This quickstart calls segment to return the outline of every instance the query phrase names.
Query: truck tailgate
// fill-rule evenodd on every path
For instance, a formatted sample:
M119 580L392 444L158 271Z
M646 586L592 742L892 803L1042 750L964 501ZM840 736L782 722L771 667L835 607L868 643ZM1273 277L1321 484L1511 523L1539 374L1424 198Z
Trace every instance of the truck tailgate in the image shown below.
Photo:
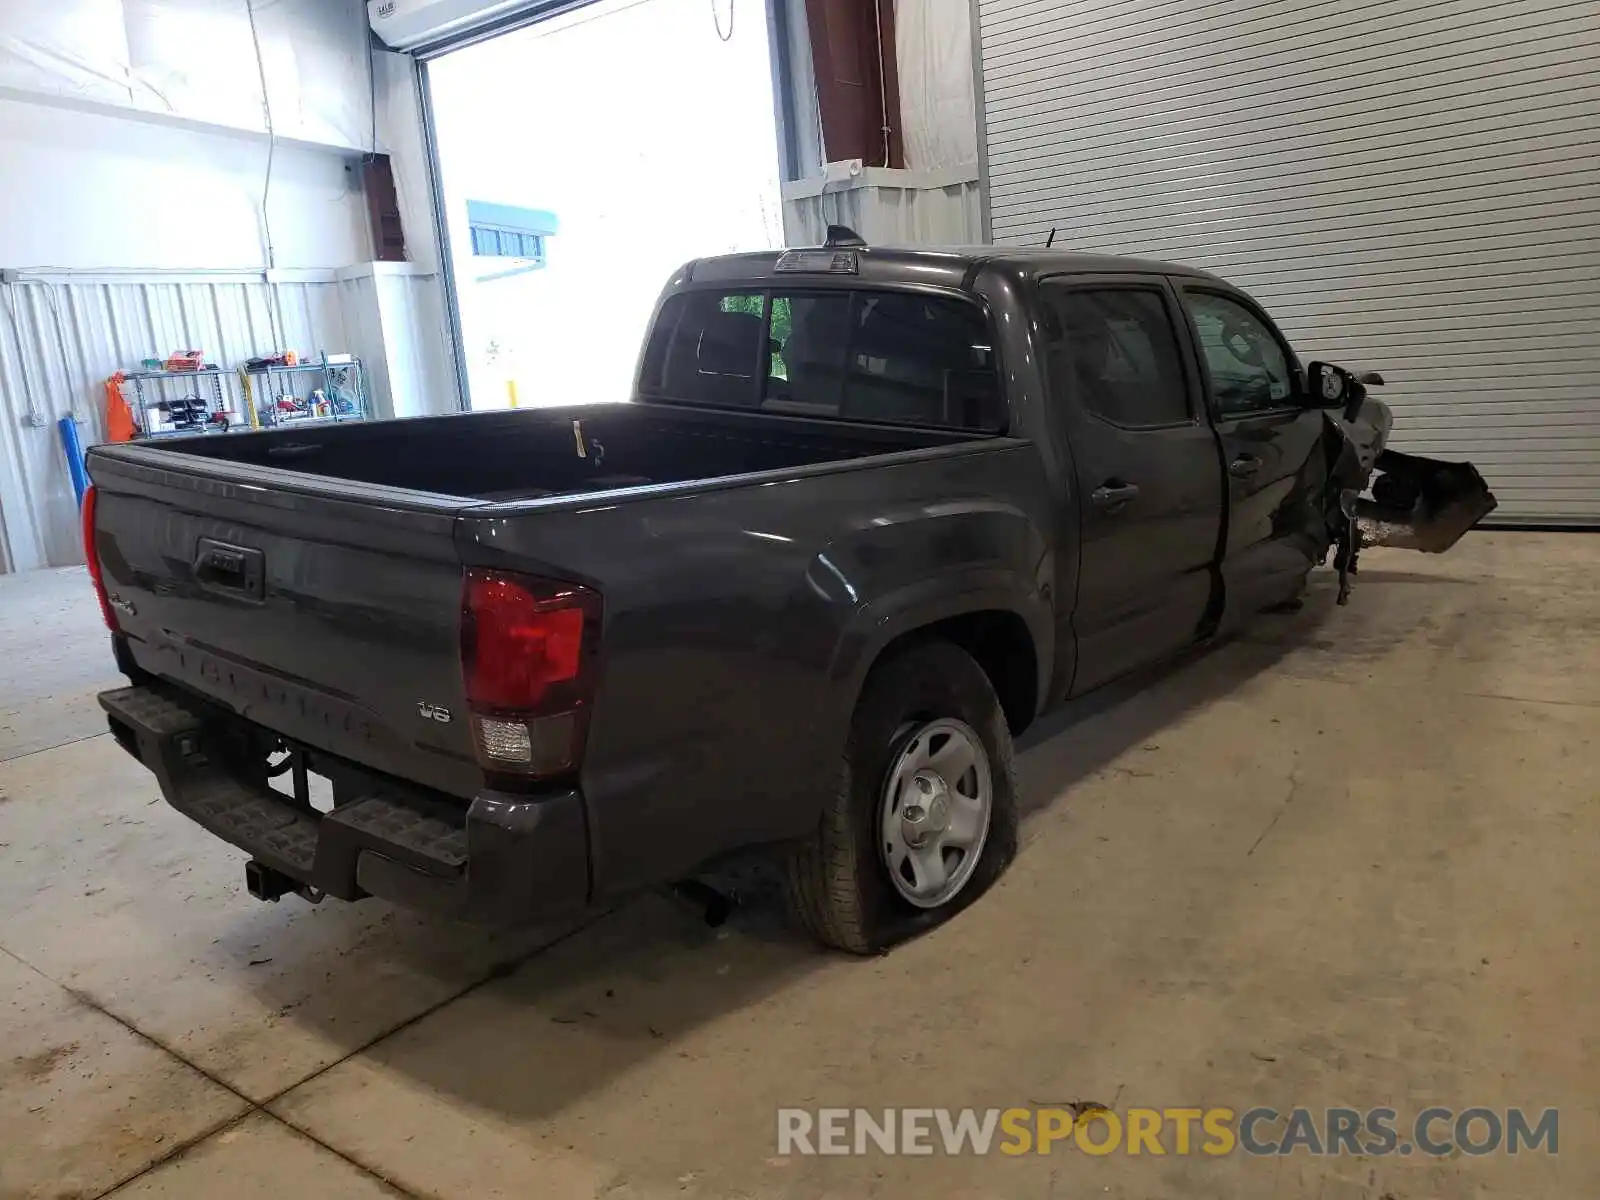
M206 696L291 739L464 798L483 784L474 759L458 655L462 570L453 539L457 514L474 501L329 479L134 446L95 450L89 463L97 494L97 539L108 600L138 666Z

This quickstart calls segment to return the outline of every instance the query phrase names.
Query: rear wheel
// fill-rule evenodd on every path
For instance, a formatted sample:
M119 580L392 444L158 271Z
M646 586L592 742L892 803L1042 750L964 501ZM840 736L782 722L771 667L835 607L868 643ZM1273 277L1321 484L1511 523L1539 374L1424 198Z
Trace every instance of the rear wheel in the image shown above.
M907 648L872 670L858 702L838 783L815 834L792 854L784 873L789 906L801 925L825 944L856 953L875 953L947 919L977 899L1002 873L1017 851L1017 814L1012 741L989 677L966 652L947 642L927 642Z

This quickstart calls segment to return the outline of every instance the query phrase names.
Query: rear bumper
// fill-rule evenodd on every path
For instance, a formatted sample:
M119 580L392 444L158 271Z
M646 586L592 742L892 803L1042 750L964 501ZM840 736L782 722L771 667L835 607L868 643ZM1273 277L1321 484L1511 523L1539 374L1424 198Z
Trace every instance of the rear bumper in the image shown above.
M484 790L461 812L458 803L437 803L377 786L325 813L302 807L272 789L240 779L226 767L223 739L227 723L239 721L175 687L157 683L102 692L98 698L118 742L155 774L167 802L191 819L271 868L332 897L353 900L372 894L404 906L481 923L519 922L579 910L586 904L589 890L588 845L582 797L575 789L538 797Z

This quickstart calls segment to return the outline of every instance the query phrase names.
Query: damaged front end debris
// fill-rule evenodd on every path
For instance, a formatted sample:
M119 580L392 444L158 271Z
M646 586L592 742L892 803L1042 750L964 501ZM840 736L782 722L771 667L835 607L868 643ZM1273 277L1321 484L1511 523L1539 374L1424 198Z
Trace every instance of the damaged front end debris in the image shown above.
M1465 534L1498 506L1480 473L1469 463L1453 463L1386 449L1380 453L1375 464L1379 473L1369 486L1373 497L1357 500L1355 514L1364 544L1412 549L1428 553L1442 553L1450 548Z
M1497 501L1473 464L1444 461L1388 449L1387 442L1393 423L1392 411L1383 402L1368 396L1367 386L1380 386L1384 379L1374 372L1355 373L1324 363L1311 363L1307 371L1309 387L1332 411L1325 413L1335 449L1330 474L1329 534L1339 576L1338 604L1347 604L1361 549L1372 545L1442 554L1497 507Z

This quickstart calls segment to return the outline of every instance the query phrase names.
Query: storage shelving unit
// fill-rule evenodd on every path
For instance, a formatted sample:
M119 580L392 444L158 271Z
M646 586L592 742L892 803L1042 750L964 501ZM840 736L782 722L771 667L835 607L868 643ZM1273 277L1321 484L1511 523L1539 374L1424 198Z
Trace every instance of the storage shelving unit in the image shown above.
M370 415L364 367L359 358L351 356L331 360L324 354L320 359L291 365L275 365L249 369L241 366L238 372L244 391L246 408L252 422L262 428L366 420ZM280 410L277 399L284 395L294 395L306 401L306 411L292 413ZM312 393L322 391L326 412L319 412L314 405Z
M155 428L160 418L152 419L160 403L193 397L205 404L208 412L229 412L225 378L232 373L225 368L204 367L194 370L146 370L124 373L123 382L132 393L129 397L135 420L144 437L182 436L205 432L220 432L224 428L204 422L194 426L162 429ZM180 393L173 384L183 386Z

